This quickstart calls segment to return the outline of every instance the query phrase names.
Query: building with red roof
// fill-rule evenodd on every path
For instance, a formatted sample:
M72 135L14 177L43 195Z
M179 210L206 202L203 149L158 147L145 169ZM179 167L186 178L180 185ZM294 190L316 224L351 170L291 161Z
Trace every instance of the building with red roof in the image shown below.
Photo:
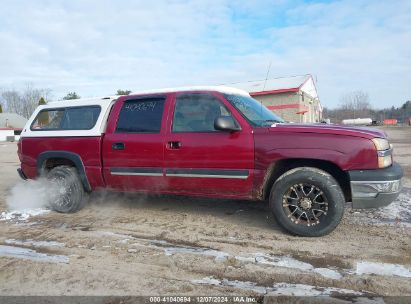
M310 123L320 122L322 118L322 107L318 95L315 83L313 77L309 75L303 75L288 77L284 77L264 80L227 84L230 86L245 90L249 92L251 96L260 101L268 108L280 116L287 121L293 122Z

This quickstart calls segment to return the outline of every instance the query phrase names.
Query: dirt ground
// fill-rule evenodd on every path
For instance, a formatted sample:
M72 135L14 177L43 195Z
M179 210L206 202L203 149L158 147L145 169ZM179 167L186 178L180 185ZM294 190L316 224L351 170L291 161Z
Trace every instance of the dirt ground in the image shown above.
M306 238L290 236L279 227L270 213L266 203L166 196L121 195L102 192L93 194L87 206L76 214L43 213L26 219L16 214L11 218L6 218L6 198L13 186L20 182L16 172L18 165L15 143L0 143L0 213L4 211L0 224L0 295L232 295L292 294L297 295L361 295L376 296L411 295L411 201L411 128L385 128L395 148L395 159L404 167L404 190L400 197L401 214L394 216L398 210L374 211L357 211L347 207L343 221L332 234L319 238Z

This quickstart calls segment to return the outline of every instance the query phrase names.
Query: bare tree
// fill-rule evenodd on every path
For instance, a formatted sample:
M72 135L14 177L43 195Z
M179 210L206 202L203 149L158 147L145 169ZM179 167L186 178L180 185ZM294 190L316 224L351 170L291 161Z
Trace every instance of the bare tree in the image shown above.
M351 92L345 94L341 97L340 108L339 106L340 111L341 119L354 118L365 118L370 117L371 113L371 107L368 94L363 91L360 90Z
M41 89L33 88L32 85L27 85L23 91L18 91L14 89L10 90L3 90L1 93L1 97L4 98L6 111L9 112L16 113L24 117L29 118L38 105L38 102L41 97L43 97L47 100L51 95L51 89Z
M19 113L20 111L21 106L20 95L18 91L14 90L6 90L2 91L1 96L3 99L5 103L5 111L8 112L12 112Z

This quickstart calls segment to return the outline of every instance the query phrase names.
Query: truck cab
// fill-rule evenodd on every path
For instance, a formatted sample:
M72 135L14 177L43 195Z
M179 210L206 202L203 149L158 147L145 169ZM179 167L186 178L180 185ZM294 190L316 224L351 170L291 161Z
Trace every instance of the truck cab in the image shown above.
M57 102L42 106L35 111L22 132L18 150L21 166L18 171L22 178L36 178L42 175L66 190L62 196L49 203L52 209L62 212L75 212L84 205L86 194L99 188L107 188L113 191L141 192L216 197L268 201L272 212L282 227L294 234L306 236L321 236L335 229L342 217L345 204L348 200L357 208L372 208L386 205L395 199L401 189L402 170L392 159L392 149L384 133L375 129L362 129L330 125L305 125L289 124L240 89L220 87L193 87L140 92L126 96Z

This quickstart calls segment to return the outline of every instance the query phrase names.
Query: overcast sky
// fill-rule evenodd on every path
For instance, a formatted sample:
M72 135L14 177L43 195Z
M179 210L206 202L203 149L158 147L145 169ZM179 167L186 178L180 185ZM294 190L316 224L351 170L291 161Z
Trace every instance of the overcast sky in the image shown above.
M100 0L86 1L12 1L2 0L0 10L0 88L20 88L29 83L40 88L51 88L54 98L60 98L70 91L77 91L82 97L99 96L115 93L118 88L137 90L176 86L217 84L264 79L271 61L270 78L311 73L317 80L318 92L323 105L330 107L338 106L342 94L355 90L367 91L375 108L400 105L411 98L411 1L360 1L304 1L300 0L256 1L202 0L184 1L104 1Z

